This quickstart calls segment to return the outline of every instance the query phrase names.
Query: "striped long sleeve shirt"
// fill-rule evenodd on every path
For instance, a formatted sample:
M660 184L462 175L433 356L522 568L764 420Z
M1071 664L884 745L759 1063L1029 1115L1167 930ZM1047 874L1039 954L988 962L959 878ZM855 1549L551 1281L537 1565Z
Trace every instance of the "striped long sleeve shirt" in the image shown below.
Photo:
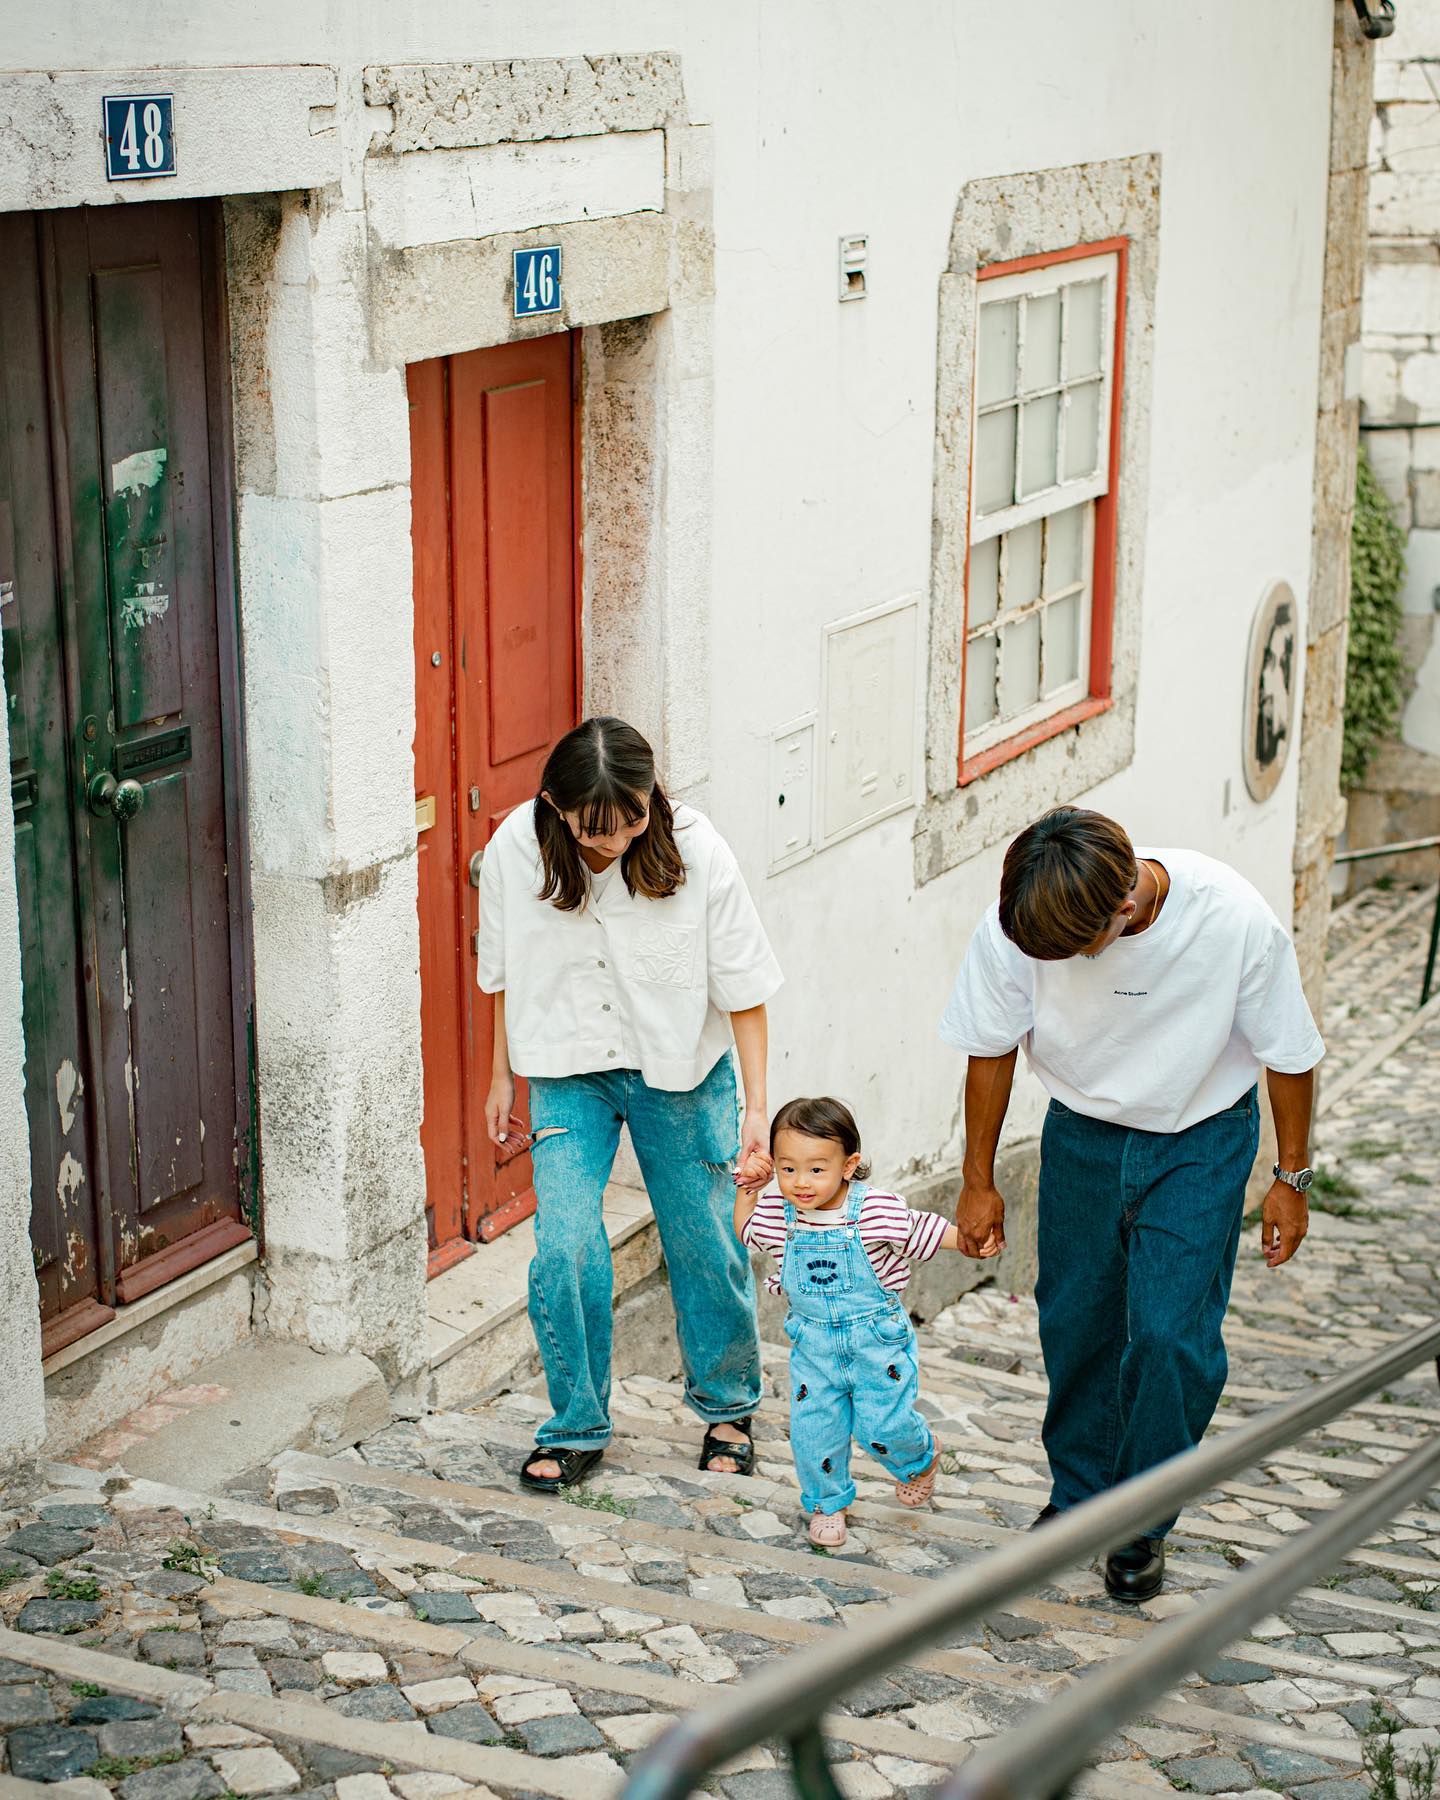
M948 1221L935 1213L910 1208L901 1196L887 1192L867 1191L862 1200L859 1219L860 1237L880 1286L887 1291L902 1292L910 1277L912 1263L930 1259L938 1252ZM778 1188L764 1190L740 1235L747 1247L770 1254L776 1267L764 1283L768 1292L781 1293L781 1274L786 1239L785 1202ZM841 1208L829 1214L797 1213L796 1230L822 1233L840 1222Z

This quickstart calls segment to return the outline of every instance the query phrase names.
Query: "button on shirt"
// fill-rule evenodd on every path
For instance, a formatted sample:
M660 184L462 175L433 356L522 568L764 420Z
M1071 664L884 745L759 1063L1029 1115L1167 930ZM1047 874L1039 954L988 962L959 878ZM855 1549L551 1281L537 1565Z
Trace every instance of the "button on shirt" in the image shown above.
M674 895L656 900L628 891L619 862L592 878L589 899L578 912L564 912L539 898L543 877L531 803L509 813L487 847L481 873L478 981L483 992L503 992L511 1066L521 1076L560 1077L610 1068L637 1068L650 1087L685 1092L697 1087L733 1042L728 1014L768 1002L782 985L781 973L732 852L707 818L687 806L675 809L675 835L687 878Z
M1320 1062L1325 1049L1303 994L1292 939L1256 889L1228 865L1191 850L1137 850L1138 857L1160 863L1171 877L1170 893L1153 925L1132 937L1121 937L1097 957L1048 962L1029 958L1004 935L993 904L976 930L939 1028L944 1042L971 1055L992 1057L1021 1046L1046 1091L1077 1113L1137 1129L1174 1134L1233 1105L1256 1082L1262 1066L1283 1073L1303 1073Z

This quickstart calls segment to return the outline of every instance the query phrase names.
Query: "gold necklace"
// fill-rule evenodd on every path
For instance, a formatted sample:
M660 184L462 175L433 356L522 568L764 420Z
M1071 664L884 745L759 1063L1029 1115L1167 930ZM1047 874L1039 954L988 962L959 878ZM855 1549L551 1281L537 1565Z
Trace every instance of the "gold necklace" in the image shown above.
M1155 893L1152 899L1152 905L1144 925L1139 930L1149 929L1153 924L1157 915L1159 905L1163 896L1159 875L1154 872L1158 866L1149 860L1145 858L1145 866L1151 869L1153 879L1155 883ZM1165 890L1168 891L1168 875Z

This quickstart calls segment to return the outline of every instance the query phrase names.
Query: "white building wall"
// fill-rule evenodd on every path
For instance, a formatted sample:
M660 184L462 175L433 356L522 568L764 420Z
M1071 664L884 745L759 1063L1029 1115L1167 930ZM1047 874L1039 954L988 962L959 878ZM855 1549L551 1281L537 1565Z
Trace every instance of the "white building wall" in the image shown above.
M1148 359L1149 462L1121 521L1144 550L1134 762L1081 799L1115 813L1142 842L1186 842L1232 860L1289 916L1298 759L1263 807L1245 798L1240 761L1243 662L1252 613L1273 578L1307 591L1329 118L1331 16L1308 0L1219 0L1202 10L1125 0L1098 13L1058 0L1006 11L958 0L909 0L898 12L831 0L680 8L654 0L372 4L338 10L307 0L198 11L172 0L104 16L62 0L6 23L10 68L153 66L277 63L334 74L334 105L286 75L334 175L312 193L231 204L240 528L271 1328L383 1357L397 1380L418 1364L423 1305L409 567L405 362L505 335L504 245L456 239L446 192L472 232L556 225L590 287L575 325L659 313L641 348L610 345L616 383L654 378L657 444L644 541L603 538L604 471L587 462L588 705L622 701L660 740L673 785L706 805L738 850L788 977L773 1012L771 1098L832 1089L854 1101L879 1171L893 1177L957 1164L961 1066L934 1038L948 982L999 877L1000 843L916 886L912 807L769 879L772 730L820 704L823 627L906 594L951 608L931 581L938 294L961 188L990 176L1159 157L1159 273ZM534 59L659 50L678 59L688 122L672 118L518 151L432 138L396 162L387 139L401 113L364 72L493 59ZM869 234L869 297L838 304L837 239ZM256 164L232 114L237 194L305 184ZM575 219L575 169L594 168L594 216ZM1010 1131L1034 1131L1039 1090L1025 1082ZM33 188L9 205L109 198ZM655 132L666 137L663 218L656 214ZM225 134L208 134L205 153L223 192ZM588 398L606 399L594 360Z

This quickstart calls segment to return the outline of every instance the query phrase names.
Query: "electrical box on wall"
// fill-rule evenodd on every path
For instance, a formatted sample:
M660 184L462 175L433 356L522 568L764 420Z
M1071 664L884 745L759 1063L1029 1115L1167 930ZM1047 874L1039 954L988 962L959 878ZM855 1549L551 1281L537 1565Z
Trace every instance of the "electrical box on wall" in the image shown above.
M825 627L821 723L821 811L819 843L821 848L914 803L917 789L917 693L919 633L919 601L911 596Z
M810 714L776 730L772 735L770 765L769 873L775 874L814 854L814 832L815 714Z
M866 298L867 288L868 239L865 234L842 236L839 241L839 298L842 302Z

